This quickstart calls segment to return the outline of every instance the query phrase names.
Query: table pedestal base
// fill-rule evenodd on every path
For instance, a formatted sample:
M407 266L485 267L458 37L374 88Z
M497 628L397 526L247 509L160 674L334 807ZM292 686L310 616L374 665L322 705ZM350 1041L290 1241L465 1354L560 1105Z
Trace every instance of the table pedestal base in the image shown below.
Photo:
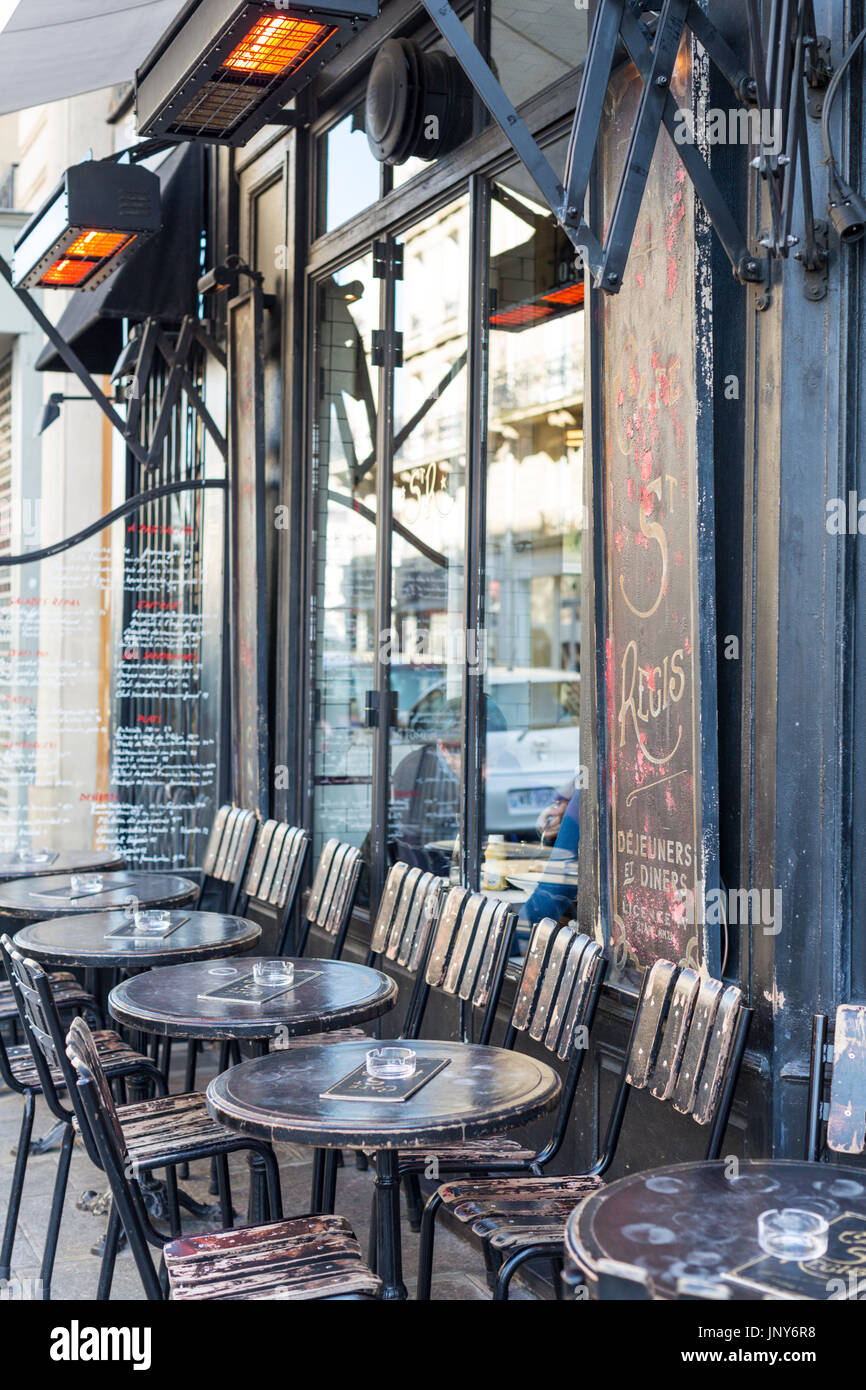
M376 1154L376 1223L377 1271L383 1283L381 1298L385 1300L404 1300L408 1298L407 1290L402 1278L402 1252L400 1214L400 1189L398 1169L398 1152L394 1150L379 1150Z

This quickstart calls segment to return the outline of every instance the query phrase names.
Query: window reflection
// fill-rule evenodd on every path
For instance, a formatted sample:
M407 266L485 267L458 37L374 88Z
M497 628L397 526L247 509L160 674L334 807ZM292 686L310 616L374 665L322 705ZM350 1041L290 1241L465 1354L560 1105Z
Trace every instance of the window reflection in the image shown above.
M501 85L513 103L518 105L577 67L585 57L588 40L588 9L580 9L571 4L551 5L548 0L492 0L491 23L491 54Z
M318 855L325 840L333 836L360 846L370 829L372 785L372 731L364 726L365 693L373 688L375 643L374 590L376 544L376 470L374 448L378 374L370 365L371 334L378 321L378 282L373 279L370 255L338 272L319 287L317 342L319 394L315 445L316 529L314 558L313 735L314 798L313 803L314 854Z
M494 186L491 225L490 392L488 418L487 543L488 709L485 785L484 885L491 891L510 890L524 902L524 919L569 915L574 911L579 830L579 762L583 417L583 282L576 271L571 246L530 191L525 175L517 169Z
M332 230L378 200L380 192L380 165L371 154L365 132L365 110L363 100L353 111L333 127L318 143L319 218L318 235Z
M392 647L389 681L398 706L391 733L390 846L392 856L440 873L447 872L457 852L462 770L462 679L464 655L463 556L465 518L466 334L468 303L469 228L467 199L461 199L415 226L404 238L404 279L397 288L397 328L403 332L404 366L395 375L393 494Z

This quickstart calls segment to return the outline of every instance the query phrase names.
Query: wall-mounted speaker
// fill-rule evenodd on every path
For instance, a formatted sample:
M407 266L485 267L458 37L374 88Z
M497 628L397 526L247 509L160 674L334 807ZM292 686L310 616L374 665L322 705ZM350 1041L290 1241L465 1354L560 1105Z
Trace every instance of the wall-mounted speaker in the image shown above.
M366 134L371 149L377 161L393 165L404 164L411 156L432 161L452 151L472 133L473 90L455 57L443 52L423 50L415 42L405 39L391 39L383 43L372 66L366 90Z

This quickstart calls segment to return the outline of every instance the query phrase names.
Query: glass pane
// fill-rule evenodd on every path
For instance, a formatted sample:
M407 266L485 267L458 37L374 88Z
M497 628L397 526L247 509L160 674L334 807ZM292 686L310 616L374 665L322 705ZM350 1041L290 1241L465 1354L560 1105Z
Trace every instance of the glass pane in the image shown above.
M313 697L314 855L331 836L361 846L371 826L372 731L364 726L365 695L374 685L374 584L376 541L376 465L374 449L378 373L370 367L371 332L378 323L379 285L372 277L372 258L368 256L335 273L318 291L317 376L319 387L314 462L316 485L316 527L314 557Z
M551 5L548 0L492 0L491 35L491 54L501 85L513 103L518 105L577 67L585 57L588 40L588 10L569 3Z
M491 229L490 393L488 422L487 545L488 707L483 884L492 891L509 889L527 900L522 915L532 921L571 912L575 904L578 825L583 414L583 284L576 274L572 250L543 206L527 194L519 170L494 184Z
M365 132L365 113L363 99L357 107L318 141L319 218L318 235L323 234L351 218L378 200L380 193L380 166L370 151Z
M465 512L466 373L469 242L468 201L464 198L415 226L404 238L404 280L397 285L397 329L403 333L404 366L395 373L393 508L394 512L390 681L398 709L391 730L391 768L390 847L392 856L444 874L456 863L462 769L462 674L467 636L463 614L463 559Z

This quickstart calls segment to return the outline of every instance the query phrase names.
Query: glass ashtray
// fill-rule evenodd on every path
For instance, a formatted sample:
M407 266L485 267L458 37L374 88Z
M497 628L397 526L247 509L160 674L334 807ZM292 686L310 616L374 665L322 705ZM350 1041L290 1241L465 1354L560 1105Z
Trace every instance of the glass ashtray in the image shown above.
M792 1208L780 1209L768 1209L758 1216L758 1239L762 1250L767 1254L780 1260L801 1261L819 1258L826 1252L828 1243L828 1222L823 1216L807 1210Z
M416 1053L408 1047L386 1047L371 1049L366 1054L366 1071L369 1076L382 1079L398 1079L410 1077L415 1074L417 1063Z
M142 931L163 932L171 923L171 915L169 911L160 909L152 909L150 910L138 910L133 912L133 921L136 929Z
M253 963L252 971L254 980L258 985L278 985L287 986L291 985L294 979L294 965L291 961L277 958L271 959L258 960Z
M25 849L18 849L17 857L20 862L35 865L44 864L50 862L53 856L50 851L42 849Z
M95 873L70 874L70 886L72 894L94 893L100 891L103 886L103 878L101 874Z

